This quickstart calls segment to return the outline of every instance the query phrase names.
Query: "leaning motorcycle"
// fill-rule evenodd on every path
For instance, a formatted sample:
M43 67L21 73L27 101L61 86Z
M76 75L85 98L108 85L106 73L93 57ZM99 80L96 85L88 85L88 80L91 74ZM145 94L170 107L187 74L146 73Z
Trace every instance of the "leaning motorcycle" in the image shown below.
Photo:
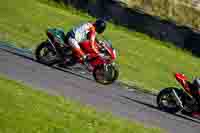
M164 111L171 113L176 113L180 111L185 114L190 115L194 112L200 111L200 106L195 97L194 92L196 88L195 87L188 79L184 74L180 73L175 73L175 75L174 75L176 79L181 85L183 87L179 88L175 87L170 87L162 89L157 96L157 102L158 108Z
M116 51L112 46L111 42L109 41L103 41L102 40L100 44L96 42L95 42L99 49L99 50L103 56L98 56L91 48L91 46L88 40L87 40L80 43L80 46L84 52L84 53L88 55L89 59L88 61L90 65L90 68L87 68L88 71L92 73L95 80L100 83L105 85L113 83L118 78L119 72L118 68L115 62L114 62L116 58ZM67 67L72 66L73 66L78 63L83 64L79 59L72 51L71 47L68 45L64 43L65 34L63 30L62 29L50 28L52 29L48 29L46 33L48 38L37 47L35 53L37 61L46 65L51 66L55 64L57 64L61 62L66 62L64 63Z

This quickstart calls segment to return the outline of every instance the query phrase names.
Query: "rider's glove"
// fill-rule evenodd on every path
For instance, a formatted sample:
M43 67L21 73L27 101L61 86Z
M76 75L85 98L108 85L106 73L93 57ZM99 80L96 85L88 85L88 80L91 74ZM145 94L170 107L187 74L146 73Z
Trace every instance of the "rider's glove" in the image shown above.
M82 57L82 59L84 62L88 62L89 58L89 56L90 55L86 54Z
M104 58L104 54L100 53L97 55L102 58Z

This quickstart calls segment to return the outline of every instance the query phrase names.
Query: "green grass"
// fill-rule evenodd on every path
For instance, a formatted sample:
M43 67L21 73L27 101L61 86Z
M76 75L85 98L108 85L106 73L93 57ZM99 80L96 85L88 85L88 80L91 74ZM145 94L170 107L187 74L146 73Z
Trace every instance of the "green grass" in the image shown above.
M150 128L144 127L141 123L131 122L127 120L120 118L113 117L111 113L98 113L92 108L88 106L84 106L76 102L71 101L59 96L51 96L43 92L37 91L30 88L17 82L10 80L4 77L0 76L0 133L103 133L160 133L164 131L158 128Z
M171 44L161 42L157 40L152 39L145 35L136 32L132 32L125 28L109 24L108 28L105 34L105 36L113 41L113 45L118 49L118 53L119 55L117 61L120 66L120 80L127 83L136 85L146 89L152 91L158 90L164 87L173 86L177 85L175 80L172 74L172 72L176 71L185 73L191 79L193 75L199 76L200 74L199 68L200 64L200 59L194 57L187 52L181 50L173 47ZM49 27L58 27L63 28L67 31L73 26L82 22L95 19L86 14L78 12L72 9L68 9L58 8L41 3L36 0L14 0L4 0L0 2L0 40L14 42L16 46L34 49L42 40L46 39L45 30Z

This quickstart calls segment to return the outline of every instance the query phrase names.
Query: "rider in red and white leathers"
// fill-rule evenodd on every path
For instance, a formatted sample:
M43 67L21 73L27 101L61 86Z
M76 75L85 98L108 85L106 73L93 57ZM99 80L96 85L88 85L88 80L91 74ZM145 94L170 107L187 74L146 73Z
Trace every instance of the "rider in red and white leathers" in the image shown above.
M87 57L80 47L79 44L81 42L85 40L90 40L91 45L94 51L98 54L100 53L95 45L96 33L100 34L103 33L106 28L106 22L103 20L101 19L97 20L93 23L89 22L82 24L74 28L70 31L68 32L66 36L65 43L69 44L72 48L72 51L80 58L78 59L82 60L84 64L85 63L87 62Z

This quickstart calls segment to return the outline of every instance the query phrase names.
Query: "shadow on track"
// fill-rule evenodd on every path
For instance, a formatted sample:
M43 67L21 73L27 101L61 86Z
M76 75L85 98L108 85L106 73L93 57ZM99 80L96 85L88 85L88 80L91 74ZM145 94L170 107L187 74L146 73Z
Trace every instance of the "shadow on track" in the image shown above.
M155 110L161 111L157 106L147 103L134 99L126 96L121 96L121 97L136 103L141 104L150 108L157 109ZM192 117L188 116L186 116L178 114L174 114L168 113L168 114L178 117L188 120L194 122L198 124L200 124L200 121L197 121L200 119L196 119ZM163 110L162 112L164 112ZM165 113L167 113L166 111Z
M21 53L12 51L13 50L3 49L5 48L0 48L2 50L17 56L24 57L22 58L28 59L32 61L48 67L50 67L54 69L56 69L60 71L66 72L74 75L85 79L94 81L94 80L86 75L85 77L83 74L81 74L73 72L73 70L69 68L70 69L64 68L66 69L56 66L48 66L38 62L39 61L37 61L32 57L30 57Z

